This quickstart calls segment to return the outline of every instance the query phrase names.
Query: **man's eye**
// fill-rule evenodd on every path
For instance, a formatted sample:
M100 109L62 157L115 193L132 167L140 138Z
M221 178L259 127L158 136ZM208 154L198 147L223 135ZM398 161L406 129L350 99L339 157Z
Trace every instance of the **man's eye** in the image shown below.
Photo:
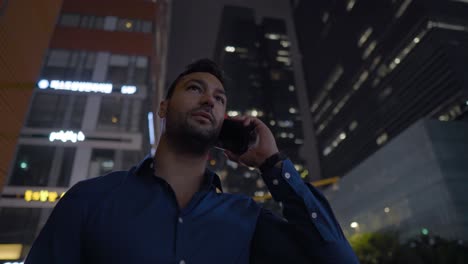
M190 90L201 91L201 88L197 86L193 85L192 85L187 88Z
M215 99L223 104L225 103L225 102L224 98L220 96L216 96Z

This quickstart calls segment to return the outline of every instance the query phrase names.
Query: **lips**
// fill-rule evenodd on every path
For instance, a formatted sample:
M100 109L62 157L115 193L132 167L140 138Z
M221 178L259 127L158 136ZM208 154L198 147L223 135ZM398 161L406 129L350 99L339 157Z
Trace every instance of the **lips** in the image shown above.
M213 120L211 115L209 113L205 112L196 112L191 115L193 116L199 116L203 117L207 119L208 119L211 123L212 121Z

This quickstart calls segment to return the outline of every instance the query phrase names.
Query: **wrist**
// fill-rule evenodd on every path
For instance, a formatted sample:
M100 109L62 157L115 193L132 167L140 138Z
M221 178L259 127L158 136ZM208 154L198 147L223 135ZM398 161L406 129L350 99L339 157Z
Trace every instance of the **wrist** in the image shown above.
M281 162L288 158L287 157L284 153L280 152L277 152L271 155L263 161L259 167L259 170L263 173L268 170L272 168L280 162Z

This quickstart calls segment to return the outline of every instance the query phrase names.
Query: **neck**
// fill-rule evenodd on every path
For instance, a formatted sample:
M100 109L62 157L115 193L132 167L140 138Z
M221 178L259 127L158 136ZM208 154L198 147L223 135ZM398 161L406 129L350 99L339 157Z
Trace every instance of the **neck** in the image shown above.
M184 152L173 146L169 142L166 135L164 133L161 137L155 156L155 167L156 175L162 178L168 182L174 191L180 208L184 208L193 196L200 188L204 179L204 175L206 167L206 163L208 152L201 154L203 155Z

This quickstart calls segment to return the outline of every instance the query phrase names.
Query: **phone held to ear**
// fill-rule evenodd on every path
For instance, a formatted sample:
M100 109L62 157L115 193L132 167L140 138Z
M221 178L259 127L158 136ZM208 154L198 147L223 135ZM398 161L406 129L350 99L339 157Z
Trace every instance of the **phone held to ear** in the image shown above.
M255 143L257 136L255 132L255 127L253 123L248 126L244 126L241 121L237 121L230 119L225 119L219 135L217 144L215 146L222 149L228 150L235 154L240 156L247 151L249 147Z

